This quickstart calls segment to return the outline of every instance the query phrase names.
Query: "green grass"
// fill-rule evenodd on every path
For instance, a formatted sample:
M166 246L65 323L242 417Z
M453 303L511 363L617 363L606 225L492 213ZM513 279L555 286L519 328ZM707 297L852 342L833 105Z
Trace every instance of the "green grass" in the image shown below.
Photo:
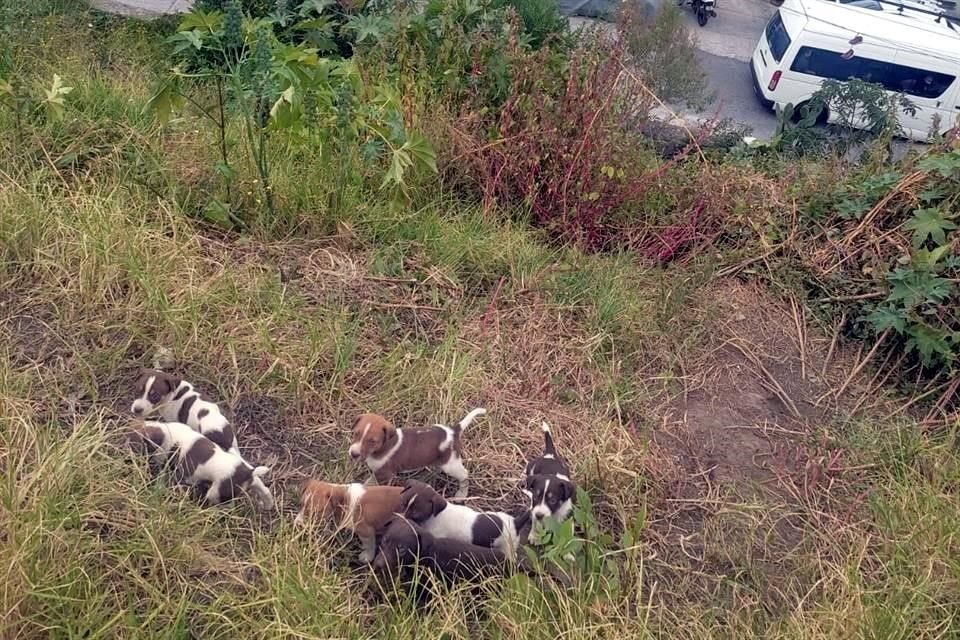
M11 26L5 65L29 84L58 73L74 88L62 124L32 119L18 135L10 113L0 110L0 575L0 637L102 638L439 638L954 638L960 633L960 464L954 433L927 435L914 423L836 414L817 426L825 445L845 451L835 486L806 493L789 482L766 494L719 482L705 496L676 493L690 475L676 460L689 451L650 441L666 398L676 398L717 348L725 312L713 301L710 265L645 269L631 255L591 256L548 244L541 233L450 195L425 193L409 211L393 206L377 191L350 192L344 212L328 211L329 184L322 164L308 181L300 165L310 152L277 160L275 183L290 217L282 224L230 235L203 226L193 215L210 194L211 133L190 115L163 135L141 111L163 61L159 39L165 28L103 18L70 4L47 3ZM514 577L485 584L479 599L459 585L425 607L374 583L371 574L350 564L358 546L346 536L292 528L298 481L308 475L344 482L363 476L345 457L346 432L355 412L375 409L404 424L454 420L481 403L491 411L469 431L467 444L473 491L482 504L501 508L519 505L518 479L526 456L540 450L539 420L548 417L582 487L593 498L597 525L615 538L642 513L647 524L634 549L608 548L612 568L565 587L547 578ZM204 510L119 446L134 373L160 345L171 349L183 374L234 412L243 447L269 465L281 513L259 516L245 502Z

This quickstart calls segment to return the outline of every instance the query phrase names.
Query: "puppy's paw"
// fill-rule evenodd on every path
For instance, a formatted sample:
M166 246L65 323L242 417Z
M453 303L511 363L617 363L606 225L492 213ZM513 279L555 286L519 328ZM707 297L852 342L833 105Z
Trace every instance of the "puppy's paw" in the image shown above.
M368 564L373 561L375 553L371 552L367 550L363 550L359 555L359 560L361 563Z

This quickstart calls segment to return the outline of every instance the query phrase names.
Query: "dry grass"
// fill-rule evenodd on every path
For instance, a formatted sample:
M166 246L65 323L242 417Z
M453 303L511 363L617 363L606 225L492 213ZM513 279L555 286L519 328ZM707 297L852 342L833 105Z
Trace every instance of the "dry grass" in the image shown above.
M143 129L120 146L153 161L157 182L131 180L127 157L103 149L86 173L62 171L3 138L0 165L0 589L0 637L171 637L622 638L626 637L955 638L960 574L957 562L958 467L954 440L921 436L911 423L874 422L859 403L816 402L848 379L858 360L812 324L801 304L778 301L761 287L730 280L713 281L695 263L668 271L642 269L629 257L590 257L544 246L534 231L485 217L477 208L440 200L416 212L396 212L371 198L357 202L349 218L328 219L310 210L302 229L338 229L338 233L281 240L219 234L194 223L184 211L203 188L202 152L187 138L157 142L154 131L125 111L105 109L99 117ZM614 537L637 520L645 524L634 545L606 549L617 570L583 576L572 586L520 576L483 585L479 596L463 585L422 606L378 584L354 562L356 544L343 535L292 529L296 485L307 474L344 482L366 476L345 457L347 426L355 412L377 409L404 425L456 420L478 404L490 411L465 434L474 505L511 509L522 504L518 481L526 457L541 450L539 421L548 419L580 485L591 497L599 530ZM151 364L158 346L172 350L177 370L229 409L249 458L269 465L281 513L260 516L244 503L204 511L115 446L135 369ZM119 91L137 78L127 72L101 91ZM39 127L33 151L55 139L54 131ZM866 390L871 373L851 377L849 389ZM76 127L100 127L78 106ZM121 45L129 35L122 25L110 27ZM301 193L323 191L322 175ZM81 63L73 83L87 79Z

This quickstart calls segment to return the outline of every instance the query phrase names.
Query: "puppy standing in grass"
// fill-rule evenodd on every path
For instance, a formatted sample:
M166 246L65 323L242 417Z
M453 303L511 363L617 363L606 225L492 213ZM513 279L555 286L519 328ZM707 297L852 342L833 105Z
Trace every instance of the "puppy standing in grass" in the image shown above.
M567 518L573 509L573 500L575 493L575 488L571 480L569 469L565 461L558 456L549 425L544 421L541 426L544 437L544 450L542 455L529 461L526 468L525 492L531 500L531 514L534 522L540 522L548 518L561 522Z
M468 472L462 461L461 433L477 418L486 414L486 409L478 408L472 411L453 427L438 424L431 427L399 429L380 415L371 413L362 414L354 421L352 441L349 450L351 458L364 460L372 472L377 483L386 485L398 472L415 470L425 467L439 467L441 471L457 480L459 484L456 498L465 498L468 493Z
M332 484L311 479L304 486L301 497L301 509L295 520L295 525L301 525L309 519L329 520L340 526L350 529L360 538L363 548L358 560L367 563L373 561L376 551L376 535L383 530L396 513L402 510L403 503L400 498L403 488L390 486L374 486L368 487L358 483L348 484Z
M138 417L142 418L157 414L166 422L177 422L185 424L198 431L225 450L239 456L238 444L233 428L215 403L202 399L191 384L177 377L161 371L143 369L135 385L137 397L132 404L131 411Z
M147 421L133 424L129 436L129 441L132 447L164 462L175 455L174 474L176 480L199 488L209 485L204 497L205 504L214 505L233 499L241 493L249 493L256 507L265 511L272 510L275 504L272 494L261 479L270 471L266 466L253 467L236 454L223 450L206 437L185 424L174 422L159 422Z

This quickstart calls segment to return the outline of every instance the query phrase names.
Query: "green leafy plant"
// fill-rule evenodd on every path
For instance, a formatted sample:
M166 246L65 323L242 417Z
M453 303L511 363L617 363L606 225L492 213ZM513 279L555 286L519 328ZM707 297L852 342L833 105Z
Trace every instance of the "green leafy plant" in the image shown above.
M382 186L398 197L408 197L408 176L417 171L436 171L435 157L428 141L405 127L398 98L389 87L364 83L356 66L347 61L320 57L317 49L304 41L294 44L277 39L272 27L287 17L285 13L255 20L243 15L239 0L226 0L226 12L195 10L184 17L170 43L182 62L165 78L147 106L163 125L168 123L173 113L189 104L217 127L220 158L215 169L224 181L225 196L213 198L204 213L210 221L223 225L246 225L248 221L237 213L238 204L231 186L237 173L230 151L229 130L232 121L237 121L257 177L259 192L257 206L262 202L271 221L277 217L271 170L272 139L279 137L292 144L313 143L320 147L343 150L347 141L361 145L366 152L361 156L371 163L382 157L386 165ZM211 109L203 105L201 96L192 94L190 89L213 84L216 103ZM330 144L332 131L341 136Z
M630 573L636 570L640 555L638 547L642 533L646 525L646 512L641 510L626 526L615 543L613 536L602 529L595 519L591 497L582 488L578 488L572 516L561 523L548 519L535 525L531 538L537 548L525 547L528 558L535 566L553 566L561 568L575 579L581 588L594 591L598 594L619 590L624 572Z

